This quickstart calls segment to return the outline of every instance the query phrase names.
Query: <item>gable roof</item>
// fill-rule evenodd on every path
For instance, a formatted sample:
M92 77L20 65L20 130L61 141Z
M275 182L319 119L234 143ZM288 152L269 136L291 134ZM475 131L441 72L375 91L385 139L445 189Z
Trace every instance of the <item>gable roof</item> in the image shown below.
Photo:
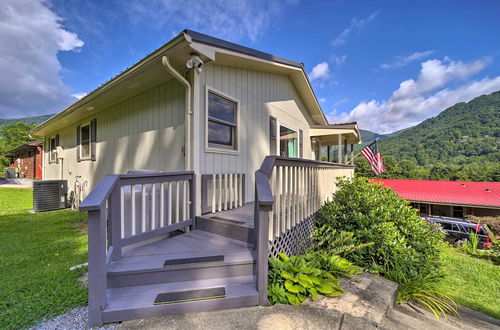
M77 121L81 116L88 116L93 109L99 110L118 102L127 97L133 95L134 90L130 89L134 85L131 81L141 79L147 83L135 89L135 93L143 92L149 86L162 80L170 79L171 77L161 66L161 59L162 55L177 57L177 67L183 67L191 52L199 53L207 62L212 60L230 65L235 63L253 68L258 67L264 70L272 69L278 72L287 74L295 85L314 121L319 125L327 125L328 121L321 107L308 78L303 64L210 36L190 30L184 30L180 34L133 65L95 89L82 98L31 130L31 134L42 136Z
M373 179L373 182L380 182L385 186L391 188L399 195L403 198L411 201L448 204L475 206L480 206L500 208L500 182L481 182L459 181L443 181L421 180L378 179Z

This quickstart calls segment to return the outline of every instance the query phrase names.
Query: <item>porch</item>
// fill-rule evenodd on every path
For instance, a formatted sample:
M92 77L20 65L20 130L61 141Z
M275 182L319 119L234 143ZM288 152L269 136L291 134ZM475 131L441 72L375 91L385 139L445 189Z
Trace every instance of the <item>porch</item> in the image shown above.
M291 254L299 253L313 230L315 214L324 201L328 200L336 188L335 177L352 176L353 166L300 159L268 156L255 174L255 199L244 203L219 203L217 209L203 215L196 215L195 173L191 172L161 173L141 173L106 176L81 204L81 211L88 211L89 224L89 325L170 314L204 311L267 304L267 268L268 258L280 252ZM232 185L225 188L235 197L239 180L231 180Z

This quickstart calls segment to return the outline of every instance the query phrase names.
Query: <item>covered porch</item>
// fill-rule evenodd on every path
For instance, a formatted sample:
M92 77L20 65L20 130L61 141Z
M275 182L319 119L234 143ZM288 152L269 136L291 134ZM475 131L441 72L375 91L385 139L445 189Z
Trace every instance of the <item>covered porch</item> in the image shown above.
M315 160L325 161L342 164L348 164L354 156L354 145L361 143L361 135L357 123L353 122L354 123L319 125L311 126L310 133L314 154Z

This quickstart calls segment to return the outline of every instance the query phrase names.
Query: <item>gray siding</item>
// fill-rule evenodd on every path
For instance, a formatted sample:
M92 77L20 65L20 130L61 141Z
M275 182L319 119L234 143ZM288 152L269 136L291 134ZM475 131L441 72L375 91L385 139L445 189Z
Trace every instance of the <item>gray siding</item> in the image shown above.
M253 200L254 178L254 173L260 166L265 157L269 154L269 124L270 116L276 117L278 122L294 129L303 131L304 143L304 158L311 159L311 148L309 128L313 123L294 86L289 78L284 75L219 65L211 63L205 66L200 78L201 87L200 102L200 126L201 130L200 139L200 172L205 174L218 173L245 173L247 178L246 192L247 200ZM239 138L239 151L238 155L223 153L207 152L205 148L206 90L207 86L217 90L240 101Z
M184 169L184 158L182 154L182 149L184 145L184 89L177 81L173 79L96 113L89 113L88 118L51 134L59 133L60 139L60 145L64 148L62 166L63 179L67 179L71 190L73 189L75 176L80 176L89 182L87 193L94 187L101 178L108 174L124 173L128 169L151 169L165 171L176 171ZM93 118L97 119L96 161L83 160L77 163L76 150L76 126ZM45 179L60 179L61 164L48 164L48 150L46 146L44 161Z

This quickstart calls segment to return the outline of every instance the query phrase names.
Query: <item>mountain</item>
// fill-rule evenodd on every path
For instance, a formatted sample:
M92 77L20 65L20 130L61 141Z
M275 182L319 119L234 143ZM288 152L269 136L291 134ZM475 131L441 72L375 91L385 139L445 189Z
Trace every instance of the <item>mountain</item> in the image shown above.
M491 94L480 96L466 103L458 103L441 112L438 116L428 119L416 126L405 130L396 136L380 141L380 150L383 155L393 156L398 159L403 159L415 161L417 165L429 166L437 163L454 164L463 164L477 162L500 162L500 152L498 148L500 144L500 90Z
M362 142L363 147L368 144L372 142L376 139L383 140L387 139L391 137L397 136L403 132L409 129L410 128L406 128L389 134L381 134L366 130L360 129L361 136Z
M45 115L39 116L27 117L11 119L0 119L0 127L4 126L4 125L16 122L23 122L31 125L34 124L39 124L43 122L49 118L53 116L53 114L49 115Z

